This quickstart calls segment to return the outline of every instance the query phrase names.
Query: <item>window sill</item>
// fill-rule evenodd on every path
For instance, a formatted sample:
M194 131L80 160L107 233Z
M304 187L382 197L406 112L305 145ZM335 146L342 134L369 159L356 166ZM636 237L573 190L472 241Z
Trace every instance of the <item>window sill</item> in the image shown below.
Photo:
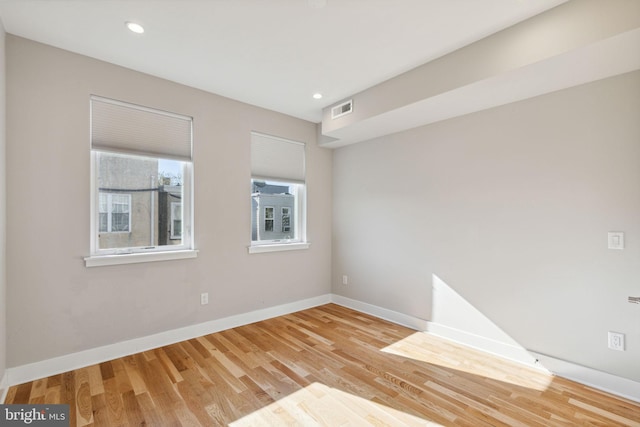
M296 250L304 250L310 248L310 243L307 242L303 243L280 243L274 244L254 245L247 247L250 254L258 253L273 252L287 251Z
M95 267L115 265L139 263L173 260L195 258L197 257L198 251L196 250L182 250L178 251L172 251L139 253L108 255L92 256L84 258L86 268L87 267Z

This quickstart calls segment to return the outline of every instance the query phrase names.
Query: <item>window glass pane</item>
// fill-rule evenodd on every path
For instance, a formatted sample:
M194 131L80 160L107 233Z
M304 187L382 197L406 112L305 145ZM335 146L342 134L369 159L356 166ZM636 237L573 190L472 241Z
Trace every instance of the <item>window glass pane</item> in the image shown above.
M265 210L265 218L268 219L273 220L274 216L274 208L272 207L266 207Z
M112 211L115 213L128 213L129 211L130 195L116 194L111 194L112 206Z
M274 208L272 207L266 207L264 212L265 224L265 231L268 232L273 232L274 220L274 214L273 212Z
M180 203L172 203L172 217L177 220L180 220L182 217L182 204Z
M129 213L112 213L112 227L111 232L129 232Z
M99 232L107 232L108 230L108 213L104 212L106 213L101 212L100 214L99 212ZM105 206L106 208L106 203Z
M107 213L108 211L108 195L104 193L100 192L102 193L99 193L99 212L102 213Z
M289 232L290 230L290 208L286 207L281 208L282 214L282 232Z
M253 179L252 184L252 242L284 241L295 241L299 236L296 236L295 221L296 216L298 187L304 184L275 182Z
M107 233L114 232L124 232L129 231L129 214L131 198L130 194L117 194L100 192L99 195L99 232Z
M148 157L100 152L96 152L98 203L98 249L121 249L143 247L153 247L182 244L182 213L181 202L183 198L184 184L182 180L187 162ZM174 205L179 204L179 224L176 232Z
M180 238L182 235L182 220L174 220L172 226L172 233L171 238Z
M173 202L171 205L171 222L170 239L178 239L182 237L182 203L177 202Z

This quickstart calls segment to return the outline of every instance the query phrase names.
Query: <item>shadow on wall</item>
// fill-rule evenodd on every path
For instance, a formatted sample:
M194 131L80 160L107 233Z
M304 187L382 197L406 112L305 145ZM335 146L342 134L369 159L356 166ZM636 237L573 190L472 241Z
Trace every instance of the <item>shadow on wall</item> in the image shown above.
M427 327L428 332L510 359L532 366L536 365L536 358L460 295L438 276L433 273L432 278L432 310L431 319Z

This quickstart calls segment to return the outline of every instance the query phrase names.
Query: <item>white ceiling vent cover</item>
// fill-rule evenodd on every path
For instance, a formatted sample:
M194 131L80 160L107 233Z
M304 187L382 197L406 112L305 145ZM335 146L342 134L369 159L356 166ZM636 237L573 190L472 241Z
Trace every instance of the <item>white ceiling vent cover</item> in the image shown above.
M352 113L353 109L353 101L352 99L331 108L331 118L334 119Z

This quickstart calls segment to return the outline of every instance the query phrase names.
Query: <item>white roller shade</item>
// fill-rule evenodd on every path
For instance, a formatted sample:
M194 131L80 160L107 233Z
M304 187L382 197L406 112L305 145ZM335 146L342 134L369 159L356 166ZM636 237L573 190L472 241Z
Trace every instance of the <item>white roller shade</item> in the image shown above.
M131 153L181 160L192 160L192 119L189 117L104 98L91 96L91 149Z
M303 143L292 141L257 133L252 133L251 146L251 164L252 176L256 178L271 179L303 183L305 179L305 146Z

